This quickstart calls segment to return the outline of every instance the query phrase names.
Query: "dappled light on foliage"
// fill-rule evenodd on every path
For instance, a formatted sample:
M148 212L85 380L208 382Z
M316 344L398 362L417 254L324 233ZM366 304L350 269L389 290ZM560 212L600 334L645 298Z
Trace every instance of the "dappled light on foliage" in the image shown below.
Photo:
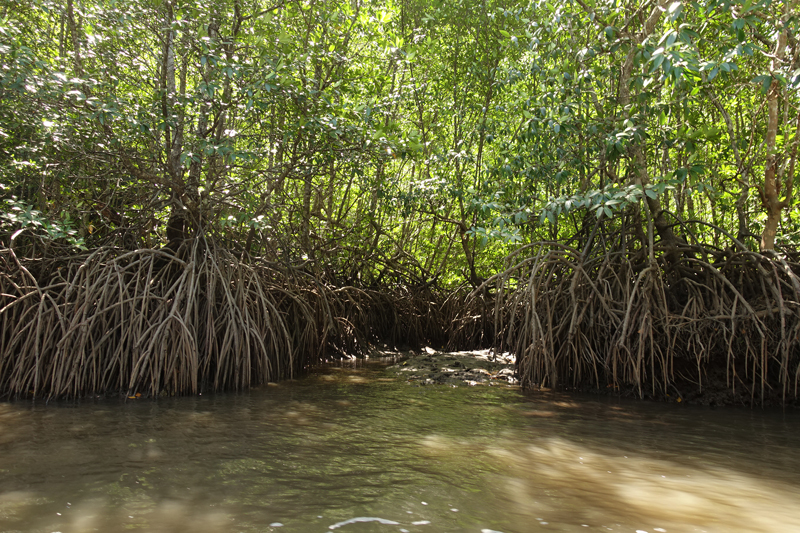
M800 25L796 0L705 3L671 1L354 1L174 0L168 1L32 0L22 9L0 5L0 318L6 327L0 348L0 395L72 396L114 391L152 395L239 388L288 377L318 361L385 348L420 347L514 350L525 386L611 389L682 402L699 394L711 402L789 402L797 398L798 376L800 212L795 194L800 146Z

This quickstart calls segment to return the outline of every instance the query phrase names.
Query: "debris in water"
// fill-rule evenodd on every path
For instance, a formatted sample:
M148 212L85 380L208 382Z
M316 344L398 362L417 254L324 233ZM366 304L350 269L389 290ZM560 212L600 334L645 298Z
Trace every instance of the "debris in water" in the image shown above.
M356 517L329 526L330 531L349 524L364 522L378 522L385 525L399 525L399 523L397 522L381 518L371 517Z
M279 522L274 522L270 524L270 527L283 527L284 524L283 524Z

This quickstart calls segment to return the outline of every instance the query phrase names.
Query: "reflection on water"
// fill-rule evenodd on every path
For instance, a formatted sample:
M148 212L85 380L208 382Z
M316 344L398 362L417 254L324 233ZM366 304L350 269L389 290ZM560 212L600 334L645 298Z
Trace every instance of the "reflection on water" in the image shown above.
M566 396L528 396L515 389L496 387L419 387L387 379L377 367L351 369L329 369L299 381L244 394L119 403L109 401L43 405L26 403L0 404L0 531L53 532L113 531L216 532L436 532L625 531L670 532L699 531L800 531L800 453L800 414L793 412L721 410Z

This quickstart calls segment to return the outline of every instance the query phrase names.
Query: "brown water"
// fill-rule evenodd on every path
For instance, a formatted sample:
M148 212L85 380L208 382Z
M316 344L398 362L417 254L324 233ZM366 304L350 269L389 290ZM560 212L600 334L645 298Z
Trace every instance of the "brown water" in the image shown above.
M496 387L419 387L387 379L378 366L354 369L327 369L300 381L239 394L120 403L108 400L75 404L0 403L0 531L47 532L121 531L208 532L497 532L568 531L663 532L800 531L800 413L741 409L711 409L587 397L526 395L515 389Z

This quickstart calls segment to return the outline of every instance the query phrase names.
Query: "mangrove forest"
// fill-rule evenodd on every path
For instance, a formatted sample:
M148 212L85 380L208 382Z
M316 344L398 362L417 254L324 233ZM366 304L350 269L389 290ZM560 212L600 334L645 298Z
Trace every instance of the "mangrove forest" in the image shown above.
M237 390L295 377L312 365L332 359L429 346L437 350L489 349L514 355L519 383L527 389L592 390L661 400L708 392L742 405L800 403L800 213L795 193L800 143L800 0L0 0L0 398L78 398L93 395L159 396Z

